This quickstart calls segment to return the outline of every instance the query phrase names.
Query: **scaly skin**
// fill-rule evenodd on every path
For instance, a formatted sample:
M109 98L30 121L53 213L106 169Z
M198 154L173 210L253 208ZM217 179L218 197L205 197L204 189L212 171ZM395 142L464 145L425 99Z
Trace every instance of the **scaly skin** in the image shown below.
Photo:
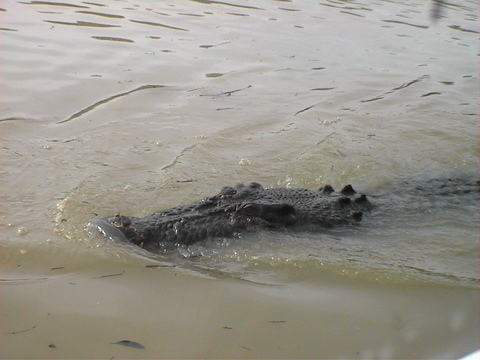
M365 195L355 196L356 193L349 184L338 194L328 185L316 192L304 189L269 188L265 189L258 183L252 183L247 186L240 184L234 187L224 187L219 194L191 205L178 207L153 214L143 218L116 215L115 217L103 219L103 224L98 228L113 227L119 230L127 240L139 246L149 249L172 245L188 245L208 238L237 236L241 233L261 229L276 229L291 228L316 230L340 225L357 224L361 219L364 211L371 209L372 205Z

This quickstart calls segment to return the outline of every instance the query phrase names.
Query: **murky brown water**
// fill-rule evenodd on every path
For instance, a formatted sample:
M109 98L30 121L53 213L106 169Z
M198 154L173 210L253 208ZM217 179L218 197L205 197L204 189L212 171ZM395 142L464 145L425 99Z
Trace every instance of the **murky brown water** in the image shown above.
M440 198L423 195L411 206L399 200L416 198L410 189L429 179L478 179L478 28L479 1L460 0L446 6L438 22L430 18L431 2L421 1L83 1L56 2L7 0L0 3L1 88L0 127L2 138L1 179L2 333L2 358L424 358L457 358L478 348L478 199L470 194ZM328 182L336 187L350 183L385 207L365 219L363 227L316 234L250 234L238 239L210 241L156 257L87 233L88 220L116 213L142 215L212 195L225 185L252 181L272 186L317 188ZM141 343L145 349L121 345L122 339Z

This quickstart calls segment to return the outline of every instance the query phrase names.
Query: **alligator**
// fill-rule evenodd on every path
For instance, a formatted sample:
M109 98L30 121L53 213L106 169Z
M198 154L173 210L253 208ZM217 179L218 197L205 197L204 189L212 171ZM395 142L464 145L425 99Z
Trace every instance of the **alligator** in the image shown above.
M190 205L177 207L156 213L142 218L125 216L118 214L113 217L97 220L94 225L102 234L129 242L152 251L170 245L189 245L208 238L229 237L238 237L243 233L263 229L280 230L285 229L318 230L343 225L354 225L360 222L365 211L370 210L373 206L365 194L358 195L351 185L345 186L340 192L336 192L331 186L327 185L316 191L304 189L274 188L265 188L258 183L253 182L248 185L239 184L234 187L226 186L217 194Z

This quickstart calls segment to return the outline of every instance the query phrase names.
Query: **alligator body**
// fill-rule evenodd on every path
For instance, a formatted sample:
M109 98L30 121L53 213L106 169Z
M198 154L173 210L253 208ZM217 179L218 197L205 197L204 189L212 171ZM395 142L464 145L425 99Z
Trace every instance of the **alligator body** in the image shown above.
M173 208L142 218L117 215L111 218L105 218L97 223L97 227L103 234L111 234L115 231L123 239L150 250L171 245L188 245L209 238L238 236L242 233L262 229L283 229L288 228L317 230L341 225L356 224L361 220L364 212L371 209L372 205L365 195L357 195L354 189L349 185L345 187L339 192L335 192L331 186L326 186L317 191L312 191L304 189L264 188L257 182L246 186L242 184L233 187L225 187L216 195L202 200L195 204Z

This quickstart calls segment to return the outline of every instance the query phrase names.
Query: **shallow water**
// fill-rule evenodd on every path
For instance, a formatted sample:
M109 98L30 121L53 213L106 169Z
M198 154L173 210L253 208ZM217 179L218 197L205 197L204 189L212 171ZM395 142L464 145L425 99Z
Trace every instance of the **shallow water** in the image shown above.
M447 5L436 23L430 17L431 3L422 1L183 1L4 2L0 5L2 64L0 123L2 138L2 234L4 331L2 338L4 357L226 357L456 358L478 347L478 323L471 314L478 310L478 193L444 197L417 195L412 189L430 179L478 179L478 1L459 1ZM139 216L213 195L225 185L254 181L270 186L317 188L329 182L336 188L349 183L381 205L357 227L321 233L247 233L238 239L220 239L156 256L87 232L89 220L118 213ZM78 343L65 335L81 326L99 329L104 335L81 330L88 341ZM112 344L125 338L145 344L146 350ZM180 329L193 327L188 350ZM185 299L199 296L198 304ZM266 336L275 325L275 336Z

